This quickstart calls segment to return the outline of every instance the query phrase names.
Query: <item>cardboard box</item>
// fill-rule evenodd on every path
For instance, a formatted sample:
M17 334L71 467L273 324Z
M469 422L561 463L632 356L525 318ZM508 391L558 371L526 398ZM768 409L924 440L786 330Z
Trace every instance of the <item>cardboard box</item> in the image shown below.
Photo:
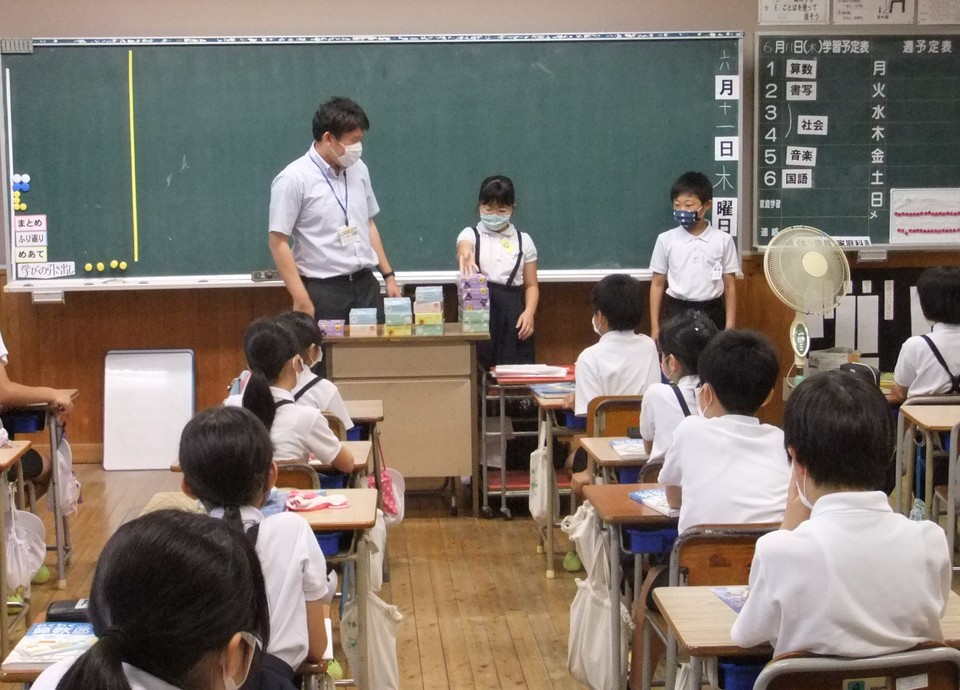
M489 310L472 310L458 309L458 319L460 322L479 323L484 323L489 324L490 320L490 314Z
M414 313L443 313L443 303L440 301L417 301L414 305Z
M384 335L389 337L404 336L412 336L412 325L384 325Z
M409 313L391 313L389 312L385 314L385 325L390 326L397 326L412 325L413 321L413 314Z
M402 297L400 298L384 298L384 310L385 314L398 313L411 313L411 302L409 298Z
M415 298L417 302L431 302L435 301L442 302L444 298L442 286L421 286L416 288L415 293Z
M417 336L442 336L444 333L444 325L442 324L419 324L414 327L414 334Z
M414 316L416 325L443 325L444 322L443 313L425 313L417 312Z
M377 336L377 324L351 324L349 328L348 336L353 337L364 337Z
M461 322L461 331L464 333L489 333L489 323L477 323Z
M480 298L478 299L461 299L458 303L460 308L471 311L476 310L489 310L490 307L489 298Z
M349 315L349 322L351 326L356 325L377 325L377 310L374 308L355 308L350 310Z
M486 276L480 273L475 273L469 276L467 276L459 273L457 281L458 289L463 289L473 287L485 287L488 281Z

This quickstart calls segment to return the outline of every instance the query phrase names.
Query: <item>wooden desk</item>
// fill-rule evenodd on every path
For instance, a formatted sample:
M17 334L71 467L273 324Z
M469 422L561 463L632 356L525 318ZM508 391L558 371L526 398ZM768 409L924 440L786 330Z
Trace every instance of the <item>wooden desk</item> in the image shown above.
M60 410L45 403L38 403L4 411L4 416L11 416L19 412L44 412L45 422L49 435L51 470L51 479L49 490L53 496L59 497L61 480L57 455L63 435L63 427L60 421ZM67 516L62 513L59 500L54 500L55 547L47 547L48 551L55 551L57 555L57 589L66 589L66 567L72 554L72 549L67 528ZM72 401L80 395L77 389L63 389L69 392ZM18 475L18 486L22 490L22 475Z
M740 647L733 642L730 633L737 614L706 586L693 587L662 587L654 590L653 597L682 650L691 656L691 670L688 687L700 690L703 659L724 656L757 656L772 655L773 651L770 645L747 648ZM948 599L946 613L941 623L946 645L960 649L960 596L951 591Z
M374 526L376 521L378 494L373 488L330 490L327 495L345 495L349 502L348 508L303 512L297 513L306 520L314 532L341 531L351 531L355 533L353 543L356 547L354 552L339 556L338 561L353 560L356 566L356 593L358 620L359 669L353 669L354 677L357 681L357 687L364 690L369 688L366 672L368 651L367 624L367 612L369 588L368 556L366 542L362 533Z
M620 581L621 577L620 554L621 533L624 526L633 526L654 528L675 526L678 518L672 518L630 499L629 494L633 491L652 488L661 488L660 484L606 484L584 486L584 496L595 508L598 515L607 527L609 536L610 587L609 596L611 611L618 612L620 604ZM612 630L611 658L612 668L617 674L621 666L620 651L620 615L610 615Z
M606 483L612 481L614 471L621 467L635 467L644 465L649 458L648 454L636 459L622 459L610 445L611 441L624 439L628 437L591 437L585 436L580 438L580 445L600 470L600 474Z
M958 436L960 428L960 396L952 404L938 404L908 403L901 406L898 421L895 481L895 498L898 509L902 509L903 468L908 467L906 486L908 491L912 487L915 452L915 429L920 431L924 437L926 450L926 465L924 495L926 518L932 518L933 479L933 445L934 434L949 432L951 438L948 464L947 535L951 560L954 552L954 526L956 522L956 501L954 482L958 453Z
M7 576L7 561L6 538L7 534L6 517L11 507L9 494L4 479L4 486L0 491L0 605L3 611L0 621L0 657L5 658L10 650L9 629L11 624L17 621L21 616L25 616L28 610L26 603L21 612L13 616L9 615L6 604L9 591ZM17 464L23 455L31 446L30 441L10 441L8 445L0 448L0 472L5 473Z
M351 475L356 476L367 473L368 466L372 457L372 450L373 446L371 441L342 441L342 446L350 451L354 459L354 469ZM318 471L329 470L331 466L322 464L318 461L312 460L308 462L312 468Z
M354 401L344 401L349 415L356 425L367 426L369 439L373 444L372 456L373 460L373 474L378 495L378 506L382 508L381 470L383 466L383 460L381 456L381 445L379 441L379 423L384 420L383 405L381 400L356 400Z
M477 463L476 341L489 339L486 333L463 333L458 323L446 323L443 336L371 337L338 337L325 339L328 373L345 399L382 399L383 421L379 423L390 453L390 465L407 477L457 477L470 475ZM474 481L474 504L477 505L477 489Z

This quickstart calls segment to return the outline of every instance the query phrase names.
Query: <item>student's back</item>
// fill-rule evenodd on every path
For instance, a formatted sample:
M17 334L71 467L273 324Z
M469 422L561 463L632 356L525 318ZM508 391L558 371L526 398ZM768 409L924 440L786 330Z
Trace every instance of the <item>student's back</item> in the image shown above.
M924 336L914 336L905 341L901 349L894 373L895 389L889 397L895 403L909 397L960 392L960 371L960 267L938 267L928 269L921 275L917 286L921 307L926 318L934 323L932 331Z
M670 380L670 384L656 383L648 387L644 394L640 420L640 431L649 455L649 461L661 461L672 444L675 429L685 417L698 414L696 399L696 389L700 382L698 370L699 357L704 348L717 333L717 329L711 320L697 311L688 310L666 322L660 332L661 366L664 375Z
M874 489L882 484L893 450L893 427L887 404L875 385L851 374L834 370L805 380L791 395L784 414L785 439L793 464L794 477L782 529L759 538L750 575L750 595L732 630L733 640L744 647L771 642L777 655L797 651L853 657L880 655L908 649L925 640L943 640L940 622L949 596L952 572L945 534L937 523L911 520L892 511L884 493Z
M725 331L710 341L700 358L699 365L702 386L697 396L702 416L689 416L677 426L659 478L667 486L668 500L680 506L679 531L698 524L770 522L780 521L786 503L790 472L780 429L760 422L754 415L771 394L777 380L779 368L775 351L764 336L748 331Z
M650 337L635 332L640 326L643 311L642 300L642 289L638 281L627 275L616 274L605 277L594 287L591 298L594 310L592 325L594 332L600 336L600 341L582 351L576 363L575 415L585 415L590 402L597 397L612 396L643 395L648 387L660 380L659 361L654 341Z

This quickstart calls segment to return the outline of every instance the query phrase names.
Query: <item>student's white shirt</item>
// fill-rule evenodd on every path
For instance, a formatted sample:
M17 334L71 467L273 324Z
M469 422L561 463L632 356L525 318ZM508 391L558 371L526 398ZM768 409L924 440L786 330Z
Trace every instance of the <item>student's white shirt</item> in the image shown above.
M0 335L0 361L5 367L8 363L8 351L6 347L1 334Z
M334 414L343 424L345 430L352 428L354 424L349 414L342 398L335 384L328 380L317 376L305 368L303 374L299 376L297 384L292 392L297 404L303 405ZM303 394L297 397L303 388L307 388Z
M761 423L756 417L728 414L711 418L692 416L684 419L677 425L659 477L659 483L682 487L682 498L678 528L680 532L698 524L780 522L786 505L791 471L783 441L783 433L779 428Z
M770 641L776 655L797 651L852 657L867 657L905 650L925 640L943 641L940 620L944 614L951 584L951 567L945 533L935 522L910 520L892 511L882 491L827 494L816 501L810 518L793 530L781 530L759 538L750 573L749 596L730 633L736 644L747 647Z
M122 664L124 675L132 690L181 690L176 686L172 685L142 670L127 663ZM60 681L76 660L67 660L58 662L45 669L31 686L35 690L55 690Z
M653 443L649 461L660 460L664 458L672 443L674 431L685 415L671 386L663 383L656 383L646 390L642 403L640 419L640 430L643 440ZM697 415L696 388L699 383L699 377L695 375L680 377L677 385L687 405L691 415Z
M627 331L608 331L601 336L599 341L581 352L576 362L575 415L586 415L590 401L600 396L621 395L643 395L649 386L660 381L659 357L654 341L648 336Z
M908 391L908 397L945 393L950 391L950 382L947 373L937 360L929 346L920 336L913 336L906 340L901 348L894 372L894 381ZM952 374L960 377L960 325L936 323L928 335L939 350Z
M490 282L505 285L514 269L519 250L518 232L512 223L499 232L491 230L482 221L476 225L480 235L480 252L477 258L481 272L486 275ZM538 255L533 239L526 233L522 233L523 257L519 268L513 282L514 287L523 285L523 272L525 264L537 261ZM476 238L472 227L467 227L457 236L457 243L468 240L475 249Z
M294 513L279 513L265 518L259 510L251 506L243 506L240 514L246 529L260 522L256 546L263 573L270 614L270 642L266 651L278 657L296 669L307 657L308 643L306 601L319 600L327 594L328 586L325 559L314 534L303 517ZM223 509L214 509L210 514L214 517L222 517Z
M376 267L378 260L370 242L369 222L380 210L373 192L368 169L362 160L337 174L316 151L312 143L306 153L286 166L271 183L268 230L294 237L293 257L301 275L314 278L326 278L350 274L364 268ZM345 220L357 230L357 243L344 242L339 231L345 226ZM340 204L347 205L347 219Z
M333 433L320 410L309 406L296 404L290 391L276 387L269 387L275 402L287 400L295 404L285 404L278 407L270 430L270 434L274 449L274 459L280 461L286 460L307 461L312 453L322 465L330 465L339 453L342 446L339 440ZM230 396L224 401L225 405L242 406L242 394Z
M734 240L728 233L715 229L708 221L708 226L700 235L694 236L680 225L662 233L657 238L650 262L651 271L667 276L667 294L678 299L694 301L706 301L719 297L724 291L722 276L726 274L734 274L739 271L739 261Z

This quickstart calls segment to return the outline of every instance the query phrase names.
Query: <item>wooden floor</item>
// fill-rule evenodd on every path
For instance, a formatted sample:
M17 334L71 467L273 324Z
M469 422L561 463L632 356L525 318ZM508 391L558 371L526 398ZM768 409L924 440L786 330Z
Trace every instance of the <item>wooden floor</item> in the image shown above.
M565 669L570 604L576 589L573 576L557 566L557 580L544 579L544 557L536 553L537 535L529 518L476 520L471 517L451 517L439 497L409 496L405 521L389 532L390 583L385 583L380 596L398 606L404 617L399 628L397 652L403 689L535 688L580 688ZM109 536L121 523L134 518L155 492L178 490L181 476L166 472L104 472L99 466L81 465L75 468L83 486L83 503L70 525L76 551L67 574L67 590L57 590L55 582L33 587L32 600L34 611L42 611L51 600L87 596L98 553ZM51 535L52 527L45 503L41 510ZM565 537L557 530L558 549L567 547ZM344 664L343 651L336 645L334 654Z

